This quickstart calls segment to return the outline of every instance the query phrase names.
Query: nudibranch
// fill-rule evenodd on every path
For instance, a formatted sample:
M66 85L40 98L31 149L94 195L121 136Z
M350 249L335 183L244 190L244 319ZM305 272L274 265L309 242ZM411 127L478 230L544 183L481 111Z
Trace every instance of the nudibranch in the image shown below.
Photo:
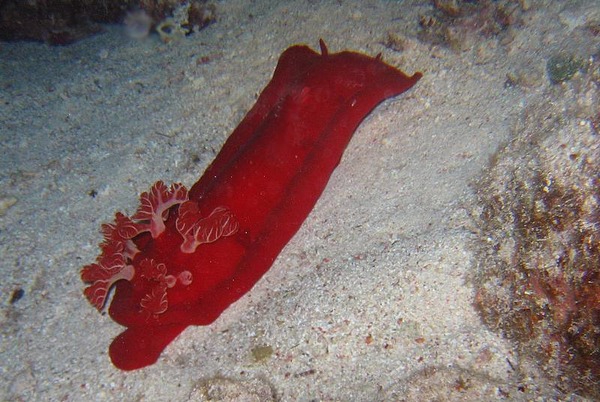
M113 320L127 328L111 344L109 354L116 367L125 370L137 369L154 363L166 346L189 325L209 325L229 306L250 290L271 266L279 253L297 231L318 200L358 125L383 100L405 92L421 78L420 72L410 76L374 57L350 51L330 54L322 40L320 54L303 45L292 46L281 55L273 76L253 107L227 140L220 152L201 177L189 190L179 183L168 186L160 181L141 195L139 209L130 217L117 212L114 223L102 225L103 240L98 261L83 268L81 278L88 286L83 293L98 310L104 309L110 289L115 289L108 311Z

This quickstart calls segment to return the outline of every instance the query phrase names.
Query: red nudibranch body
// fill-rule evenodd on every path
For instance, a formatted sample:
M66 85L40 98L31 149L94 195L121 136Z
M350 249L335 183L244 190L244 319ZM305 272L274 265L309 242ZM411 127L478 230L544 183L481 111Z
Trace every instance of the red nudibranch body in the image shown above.
M110 289L114 286L114 295L108 311L111 317L126 328L111 344L109 354L115 366L124 370L134 370L154 363L166 346L188 326L210 324L230 305L251 289L270 267L282 249L297 231L317 201L358 125L379 102L408 90L421 78L420 72L410 77L376 57L348 51L330 54L321 40L321 54L301 45L291 46L281 56L272 79L249 112L228 139L214 161L189 191L181 184L166 185L159 181L148 192L141 195L141 206L131 218L117 212L115 222L101 226L104 238L97 262L84 267L81 273L82 281L89 285L84 291L85 296L99 311L104 307Z

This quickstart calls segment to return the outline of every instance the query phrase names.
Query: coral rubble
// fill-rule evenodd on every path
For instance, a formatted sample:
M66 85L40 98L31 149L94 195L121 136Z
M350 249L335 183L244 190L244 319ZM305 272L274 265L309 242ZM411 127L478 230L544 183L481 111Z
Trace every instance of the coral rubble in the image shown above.
M434 0L432 11L421 16L419 23L421 30L418 35L422 41L435 44L442 44L458 51L470 49L483 38L488 38L502 35L506 36L512 26L519 24L522 12L527 10L528 6L523 2L518 2L507 0L494 1L488 0L477 1L459 0Z
M102 31L101 23L128 23L140 23L139 18L135 20L131 19L132 15L141 16L135 12L143 12L147 17L146 23L152 27L173 16L176 11L184 8L186 12L185 20L187 32L196 31L203 28L215 20L215 5L204 0L58 0L49 2L44 0L23 1L19 0L8 0L0 2L0 40L28 40L41 41L55 45L65 45ZM139 33L136 29L134 36Z

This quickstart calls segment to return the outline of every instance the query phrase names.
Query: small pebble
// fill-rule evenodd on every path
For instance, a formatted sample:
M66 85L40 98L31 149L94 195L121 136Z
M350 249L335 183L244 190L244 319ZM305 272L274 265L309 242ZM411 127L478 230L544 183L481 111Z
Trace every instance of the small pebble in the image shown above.
M17 200L17 198L13 197L3 197L1 198L0 199L0 216L4 216L9 208L16 204Z

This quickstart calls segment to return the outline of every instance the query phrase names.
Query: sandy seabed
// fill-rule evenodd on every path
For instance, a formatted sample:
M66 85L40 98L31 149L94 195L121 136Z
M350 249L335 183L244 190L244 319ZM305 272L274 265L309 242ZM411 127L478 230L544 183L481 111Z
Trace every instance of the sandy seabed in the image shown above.
M0 219L0 321L0 401L180 401L225 400L250 401L501 400L570 399L519 357L513 344L485 327L473 305L474 290L468 279L476 264L471 243L477 240L472 215L476 200L473 187L496 150L517 134L512 128L529 105L543 101L551 84L545 74L547 57L570 46L569 36L599 13L594 0L573 2L533 1L507 40L474 36L474 43L456 49L419 39L419 17L432 11L430 1L235 1L217 1L218 21L201 32L165 45L155 34L143 40L129 39L121 26L106 27L106 32L63 48L31 43L0 43L0 203L2 207ZM134 213L139 195L158 180L194 184L270 78L281 51L298 42L316 48L321 37L332 52L348 49L376 55L409 74L420 71L425 75L411 91L381 104L360 126L313 212L262 280L209 327L190 327L168 347L155 365L131 373L114 369L107 355L108 344L123 329L106 315L101 315L83 298L79 270L99 254L100 224L111 220L117 210ZM401 38L403 51L390 45L388 33ZM25 291L19 301L15 296L18 289Z

